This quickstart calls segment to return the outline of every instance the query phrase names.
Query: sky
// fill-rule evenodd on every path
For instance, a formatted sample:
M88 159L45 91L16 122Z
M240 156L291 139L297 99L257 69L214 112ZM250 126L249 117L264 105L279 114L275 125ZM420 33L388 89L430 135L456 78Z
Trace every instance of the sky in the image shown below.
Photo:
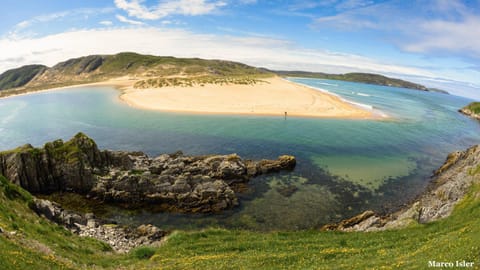
M255 66L278 70L299 70L332 73L361 72L370 72L403 79L446 90L454 94L480 100L480 0L465 1L449 0L326 0L320 1L298 0L285 1L255 0L90 0L76 1L54 0L2 0L0 15L0 73L26 64L43 64L51 66L71 58L94 54L111 54L126 51L165 56L192 57L238 61Z

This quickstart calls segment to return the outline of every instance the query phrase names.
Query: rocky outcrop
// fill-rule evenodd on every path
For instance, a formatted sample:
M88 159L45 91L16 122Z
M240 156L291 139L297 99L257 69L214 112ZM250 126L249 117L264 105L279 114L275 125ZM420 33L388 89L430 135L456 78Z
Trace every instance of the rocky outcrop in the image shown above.
M68 229L72 232L81 236L94 238L109 244L115 252L125 253L138 246L153 245L158 245L167 233L152 225L141 225L135 228L131 227L119 226L110 222L98 219L92 214L82 214L63 209L59 204L47 200L39 199L35 199L32 208L37 214L46 218Z
M474 102L470 104L459 110L459 112L475 119L480 120L480 112L479 114L480 107L480 103L478 102Z
M404 227L415 222L422 223L426 223L449 216L452 212L456 204L466 195L473 183L480 183L480 144L463 151L449 154L445 162L439 169L435 171L428 189L420 197L407 207L397 212L387 216L381 216L376 214L371 211L367 211L359 215L336 224L325 225L322 229L327 230L354 231L373 231Z
M181 152L161 155L155 158L150 158L142 152L100 151L93 140L80 133L69 141L65 142L59 140L45 144L44 148L36 148L28 145L9 151L0 153L0 174L33 193L48 193L60 191L76 192L98 200L120 203L128 207L137 207L148 205L160 210L187 212L217 212L238 205L235 189L236 184L244 184L257 175L285 170L292 170L297 162L293 156L281 156L276 160L263 160L259 161L243 160L237 154L225 155L185 156Z

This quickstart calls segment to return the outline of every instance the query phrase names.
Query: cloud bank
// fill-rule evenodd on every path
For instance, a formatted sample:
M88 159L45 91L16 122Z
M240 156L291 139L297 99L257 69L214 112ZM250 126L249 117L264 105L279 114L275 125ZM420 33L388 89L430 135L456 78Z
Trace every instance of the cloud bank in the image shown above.
M27 38L18 40L4 39L0 40L0 49L3 53L0 57L0 72L22 65L36 63L52 65L70 58L93 54L111 54L126 51L133 51L141 53L159 55L170 55L180 57L197 57L213 59L223 59L243 62L252 65L274 69L285 69L319 71L338 73L342 72L361 71L374 72L386 74L407 74L423 76L434 76L430 72L413 67L392 65L356 55L335 53L321 50L310 50L299 47L286 40L263 37L246 36L223 36L208 34L196 34L185 30L144 27L140 28L102 29L73 31L36 38Z

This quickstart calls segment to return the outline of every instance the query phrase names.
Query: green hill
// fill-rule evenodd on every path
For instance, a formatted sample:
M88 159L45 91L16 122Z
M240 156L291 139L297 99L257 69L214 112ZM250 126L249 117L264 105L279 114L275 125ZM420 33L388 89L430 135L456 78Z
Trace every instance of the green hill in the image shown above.
M473 102L471 103L463 108L463 109L467 109L471 111L471 112L476 114L480 114L480 102Z
M43 73L48 67L41 65L28 65L18 68L9 70L0 75L0 90L2 90L19 87L23 86L29 82L33 79L38 75Z
M459 112L464 114L475 119L480 120L480 102L473 102L458 110Z
M13 89L18 93L41 89L102 81L123 76L129 76L133 78L143 79L150 78L155 79L169 77L244 77L270 76L273 74L260 69L236 62L220 60L209 60L194 58L179 58L163 56L144 55L128 52L111 55L92 55L68 60L57 64L50 68L38 65L28 66L7 71L0 75L0 90L6 90ZM11 94L3 91L3 95Z
M167 56L142 55L130 52L126 52L113 55L93 55L71 59L57 64L50 68L40 65L32 65L6 71L0 75L0 96L4 96L42 89L103 81L128 75L132 80L138 80L140 87L154 87L160 85L166 85L178 83L182 85L198 84L212 82L223 83L227 81L235 83L248 84L255 83L257 78L274 75L285 76L330 79L365 83L406 88L425 91L446 92L438 89L430 89L422 85L398 79L391 78L376 74L362 73L332 74L297 71L271 71L266 69L249 66L241 63L221 60L208 60L196 58L178 58ZM173 82L172 78L182 80L179 82ZM200 81L195 81L197 77Z
M449 94L446 91L434 88L428 88L422 85L399 79L392 78L377 74L365 73L357 73L335 74L320 73L316 72L294 71L271 71L283 76L294 77L299 77L314 78L347 81L365 83L377 85L390 86L395 87L399 87L424 91L439 92Z

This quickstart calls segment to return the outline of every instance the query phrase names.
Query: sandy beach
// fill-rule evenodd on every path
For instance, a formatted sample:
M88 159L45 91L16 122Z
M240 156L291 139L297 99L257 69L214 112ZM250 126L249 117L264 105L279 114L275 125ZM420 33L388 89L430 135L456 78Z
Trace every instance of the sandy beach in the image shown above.
M171 86L158 88L136 89L131 86L122 85L123 93L119 98L131 106L144 109L177 112L215 114L235 114L285 116L285 111L288 116L339 118L356 118L360 119L377 118L371 110L364 109L344 101L336 96L285 80L279 77L265 78L259 83L252 85L242 85L234 84L224 85L208 84L203 86L185 87Z

